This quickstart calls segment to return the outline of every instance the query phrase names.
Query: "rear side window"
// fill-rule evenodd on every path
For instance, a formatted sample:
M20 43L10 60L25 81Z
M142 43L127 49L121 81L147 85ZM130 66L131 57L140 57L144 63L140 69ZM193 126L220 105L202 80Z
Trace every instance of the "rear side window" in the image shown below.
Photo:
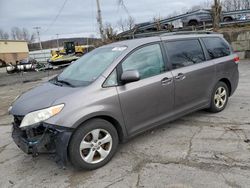
M200 43L198 39L192 39L190 40L184 40L172 41L166 42L167 53L168 53L170 60L173 69L175 69L191 65L199 63L206 60Z
M203 41L211 59L219 58L222 57L230 55L230 52L231 54L230 48L221 38L217 37L209 37L205 38L202 38Z

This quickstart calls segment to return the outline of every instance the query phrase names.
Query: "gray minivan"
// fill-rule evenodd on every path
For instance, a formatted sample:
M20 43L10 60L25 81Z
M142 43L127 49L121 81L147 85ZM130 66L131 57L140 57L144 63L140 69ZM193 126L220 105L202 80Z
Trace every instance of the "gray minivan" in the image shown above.
M65 69L62 73L45 83L19 96L13 103L9 110L14 118L12 136L17 146L27 153L36 156L41 153L55 153L64 164L69 160L75 167L89 170L98 168L106 164L115 154L118 144L144 131L173 120L186 114L202 109L206 109L212 112L220 112L225 108L229 97L233 94L237 86L239 77L238 67L239 59L237 55L233 53L231 47L220 34L209 33L205 34L183 34L171 33L173 34L117 42L100 47L85 55Z

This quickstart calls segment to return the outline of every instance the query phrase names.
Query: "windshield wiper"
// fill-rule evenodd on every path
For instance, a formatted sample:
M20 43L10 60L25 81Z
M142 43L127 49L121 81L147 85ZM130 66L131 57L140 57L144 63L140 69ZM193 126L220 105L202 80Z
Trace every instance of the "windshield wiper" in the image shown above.
M63 80L59 80L57 77L56 81L63 84L67 85L71 87L73 87L75 86L70 83L70 82Z
M61 80L57 78L59 77L57 76L53 79L51 79L55 82L53 83L60 86L62 86L62 84L67 85L71 87L76 87L74 85L69 82L65 80Z

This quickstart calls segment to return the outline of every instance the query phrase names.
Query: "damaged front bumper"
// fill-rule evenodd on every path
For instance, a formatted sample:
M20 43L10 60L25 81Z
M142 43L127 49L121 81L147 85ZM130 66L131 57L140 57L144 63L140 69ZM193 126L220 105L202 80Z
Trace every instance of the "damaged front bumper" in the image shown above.
M64 165L66 165L68 161L68 155L67 150L70 138L72 134L73 130L69 128L66 128L54 125L50 125L45 123L40 123L40 124L33 127L33 126L30 127L24 130L23 130L19 127L20 125L19 121L16 116L14 118L12 134L12 137L17 146L26 153L28 154L32 154L33 156L37 156L44 153L51 154L55 154L57 161L61 162Z

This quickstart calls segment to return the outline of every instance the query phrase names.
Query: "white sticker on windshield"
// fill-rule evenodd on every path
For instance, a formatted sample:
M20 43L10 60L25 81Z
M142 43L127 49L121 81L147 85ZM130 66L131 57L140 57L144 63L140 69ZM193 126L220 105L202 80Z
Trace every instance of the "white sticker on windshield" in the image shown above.
M115 47L111 50L114 51L123 51L128 47Z

